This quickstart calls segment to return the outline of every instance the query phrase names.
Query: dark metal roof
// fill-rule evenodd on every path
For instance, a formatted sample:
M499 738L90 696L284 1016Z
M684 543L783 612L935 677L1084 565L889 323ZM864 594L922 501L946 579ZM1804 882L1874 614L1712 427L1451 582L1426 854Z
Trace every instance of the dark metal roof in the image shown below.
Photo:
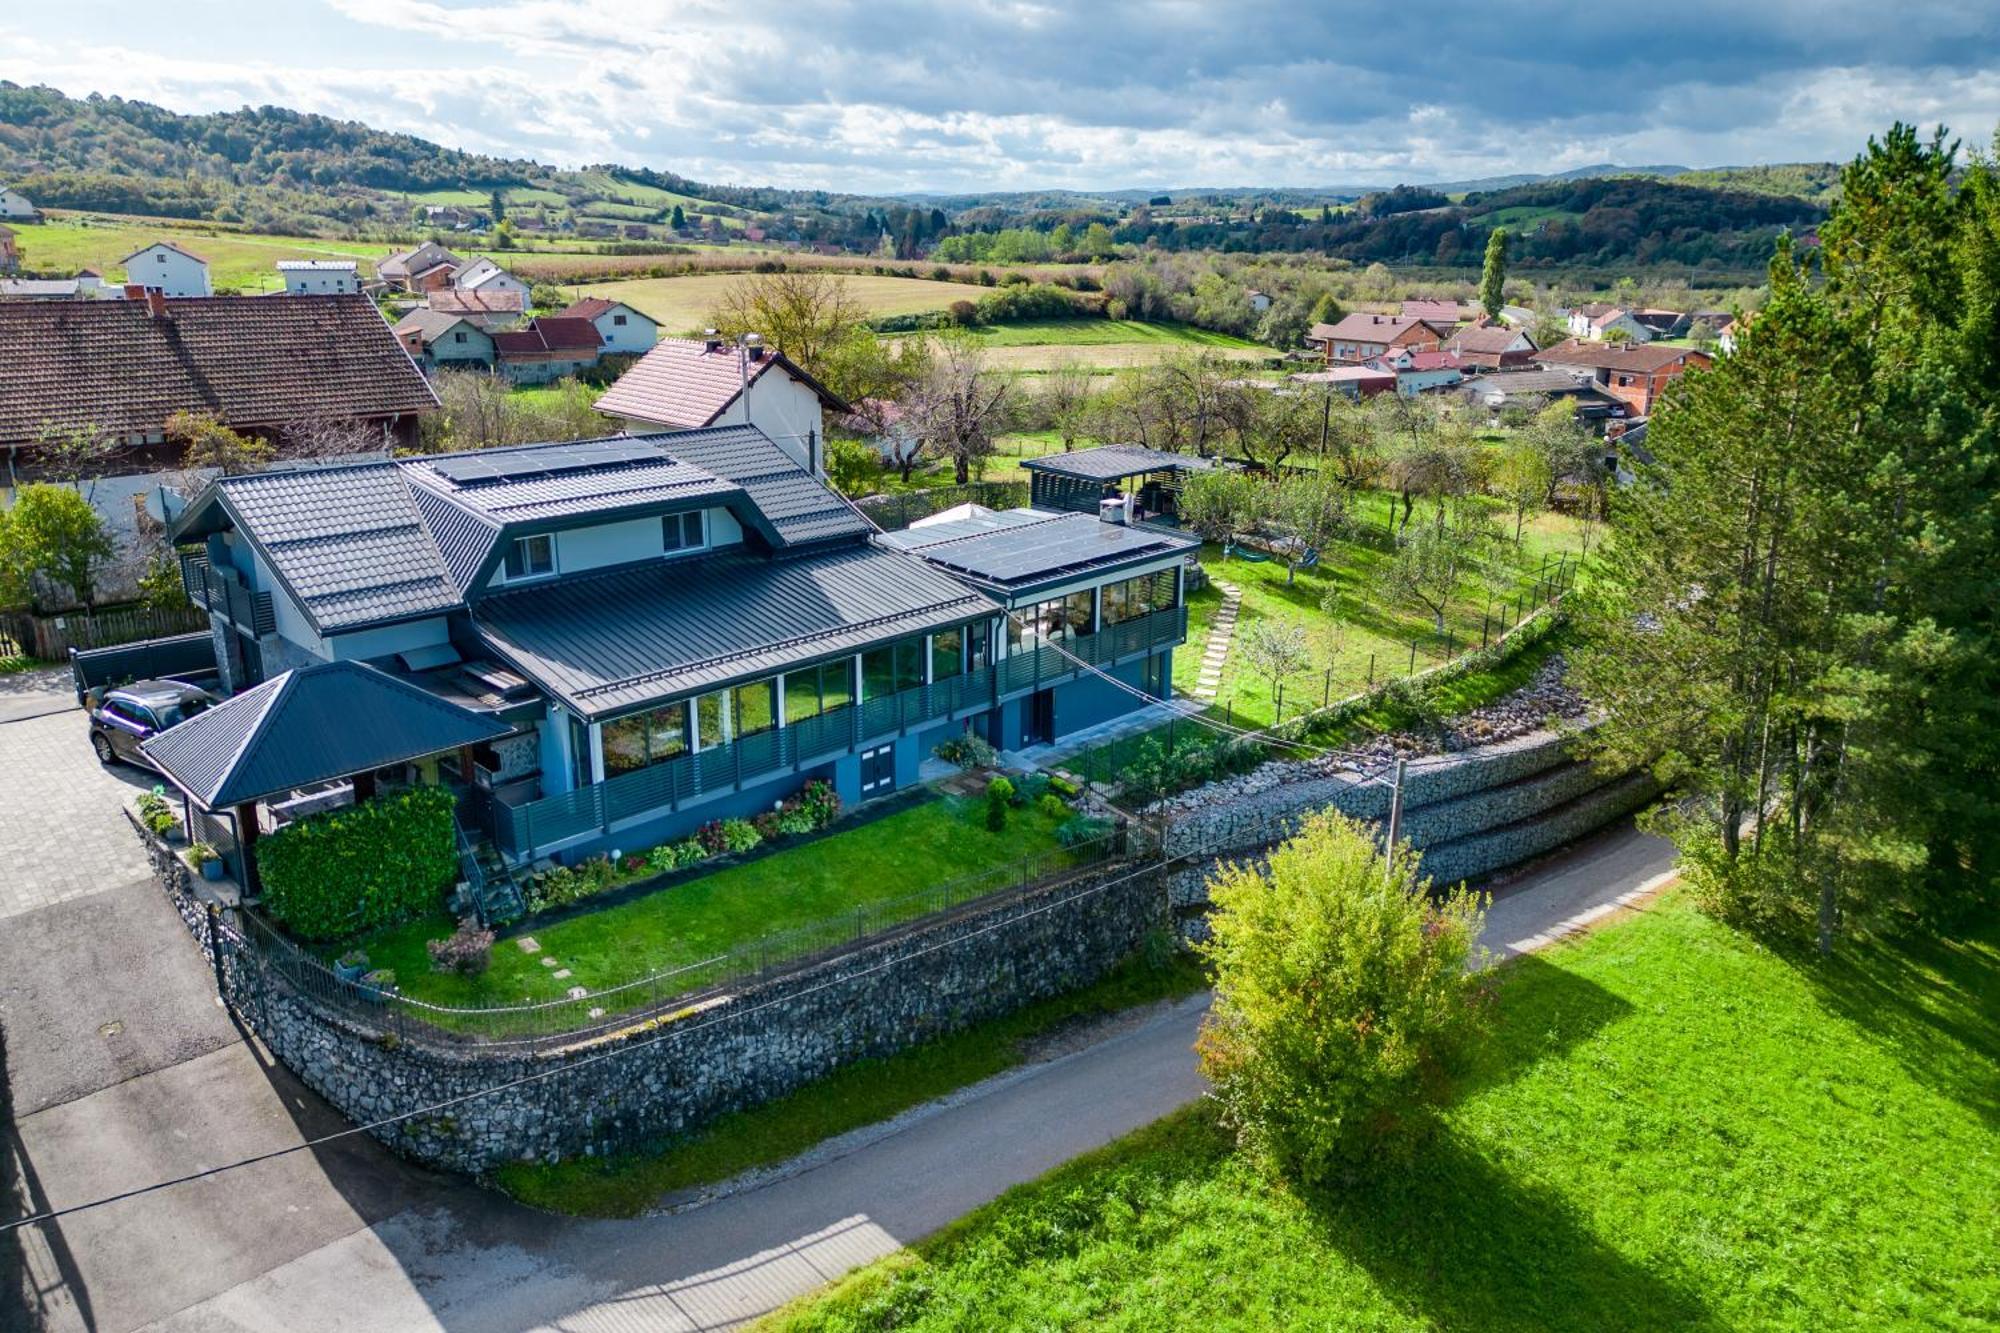
M1215 466L1214 460L1130 445L1109 445L1025 460L1020 464L1024 469L1090 480L1106 481L1164 470L1194 471L1207 470Z
M1107 522L1093 515L1063 512L998 528L978 520L907 530L893 536L897 544L941 568L984 585L1010 590L1185 552L1199 546L1199 539L1156 528Z
M175 783L207 810L221 809L503 736L512 730L508 725L449 703L363 663L341 660L289 671L144 741L141 748Z
M402 465L411 481L440 494L480 518L497 525L603 513L661 501L730 496L741 490L701 467L680 460L653 438L608 437L602 439L497 449L407 460Z
M458 588L450 578L397 465L386 461L322 468L306 468L221 477L193 503L175 526L176 541L190 529L201 529L217 504L224 505L321 632L338 632L380 622L449 611L463 604Z
M654 442L675 457L741 486L788 546L838 536L858 536L872 531L871 525L833 491L755 426L739 425L632 437L637 440Z
M864 544L808 557L767 559L742 554L638 565L494 594L480 601L476 616L481 633L513 664L580 713L597 717L780 670L993 612L993 603L919 560Z

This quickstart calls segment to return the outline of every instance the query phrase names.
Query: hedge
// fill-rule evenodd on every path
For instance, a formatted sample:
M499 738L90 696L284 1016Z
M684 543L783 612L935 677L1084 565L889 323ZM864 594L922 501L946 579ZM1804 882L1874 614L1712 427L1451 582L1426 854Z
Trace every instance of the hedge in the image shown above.
M326 940L377 929L437 910L458 873L452 792L440 786L420 786L303 818L260 840L256 850L266 909L276 921L302 940Z

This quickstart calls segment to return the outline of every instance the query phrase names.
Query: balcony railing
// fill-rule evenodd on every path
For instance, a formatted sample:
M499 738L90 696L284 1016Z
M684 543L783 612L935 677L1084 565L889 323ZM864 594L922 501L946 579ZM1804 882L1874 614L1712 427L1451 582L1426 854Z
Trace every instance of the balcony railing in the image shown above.
M1083 669L1071 657L1099 667L1185 639L1187 610L1181 607L1153 613L1090 635L1020 653L974 671L832 711L608 779L603 782L515 806L494 801L490 807L494 839L503 851L522 856L588 833L607 832L618 822L653 812L672 810L701 797L741 789L746 780L786 769L800 770L930 722L980 712L1015 694L1071 678Z
M275 614L271 593L252 590L234 569L214 567L203 553L184 553L181 557L181 569L184 588L193 602L258 637L276 632Z

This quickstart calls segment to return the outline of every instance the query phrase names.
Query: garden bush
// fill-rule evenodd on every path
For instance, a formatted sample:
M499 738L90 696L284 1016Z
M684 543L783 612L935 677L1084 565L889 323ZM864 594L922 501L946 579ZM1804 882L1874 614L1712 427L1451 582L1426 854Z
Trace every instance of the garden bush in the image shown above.
M1036 803L1050 790L1050 778L1044 773L1030 773L1013 780L1013 792L1009 803L1017 807L1025 807Z
M726 850L735 853L749 852L762 843L763 837L757 828L748 821L738 818L721 820L721 833Z
M997 759L997 753L992 745L973 733L967 732L942 742L934 747L933 754L938 758L966 769L990 766Z
M435 911L458 875L458 860L454 828L455 797L440 786L420 786L299 819L259 841L256 852L267 910L275 920L300 939L319 940L381 928Z
M1056 831L1058 840L1064 847L1073 848L1103 837L1111 832L1113 826L1109 820L1078 815L1065 821Z
M1044 792L1037 800L1036 805L1039 811L1047 817L1060 819L1067 818L1070 812L1069 806L1062 798L1051 792Z
M179 825L179 818L161 786L156 786L150 791L142 794L137 798L136 806L140 822L157 837L165 838L171 836Z
M1014 784L1005 776L996 776L988 784L985 791L986 809L986 827L992 831L1001 831L1006 827L1007 811L1015 790Z
M484 973L490 964L495 935L493 931L481 928L476 920L469 918L461 922L452 936L428 941L426 947L434 969L467 977L475 977Z

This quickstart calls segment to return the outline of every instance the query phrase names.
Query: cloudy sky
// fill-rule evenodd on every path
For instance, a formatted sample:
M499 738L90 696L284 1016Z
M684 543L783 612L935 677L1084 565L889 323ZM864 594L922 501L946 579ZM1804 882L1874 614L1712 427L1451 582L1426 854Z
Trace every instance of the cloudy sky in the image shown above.
M356 119L474 150L573 165L604 160L670 169L699 180L859 191L1347 184L1437 180L1599 163L1708 165L1845 158L1894 119L1947 124L1970 142L1986 143L2000 120L2000 3L1853 3L1849 0L1421 6L1154 0L857 0L853 3L774 3L769 0L262 0L51 0L0 7L0 78L145 99L185 112L274 103Z

